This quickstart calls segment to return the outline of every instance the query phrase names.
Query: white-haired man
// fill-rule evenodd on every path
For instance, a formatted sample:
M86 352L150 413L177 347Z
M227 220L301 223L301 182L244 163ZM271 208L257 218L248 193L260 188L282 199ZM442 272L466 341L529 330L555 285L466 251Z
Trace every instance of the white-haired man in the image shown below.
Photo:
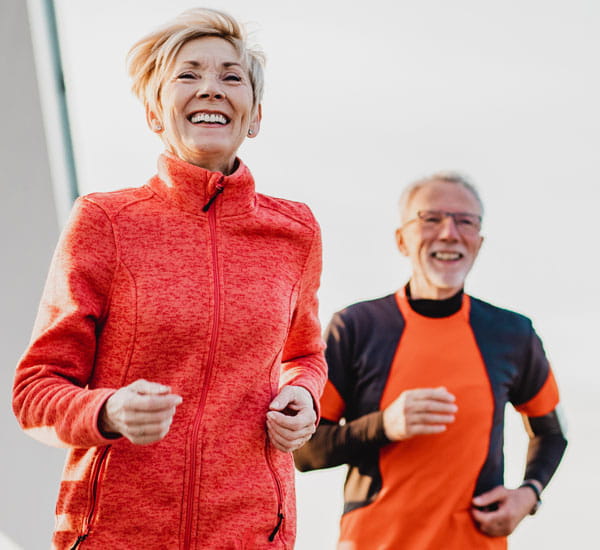
M322 419L313 440L295 453L297 468L304 470L347 464L349 468L344 491L345 501L338 550L426 550L505 549L506 539L524 517L537 511L542 491L562 459L566 442L556 411L559 399L557 386L540 341L527 318L468 296L462 288L481 247L482 204L476 189L461 175L442 173L409 185L401 199L401 225L396 232L397 247L411 262L412 274L407 286L387 297L352 305L334 316L327 332L328 383L321 401ZM503 486L503 455L504 407L509 401L522 413L531 438L523 484L514 490Z

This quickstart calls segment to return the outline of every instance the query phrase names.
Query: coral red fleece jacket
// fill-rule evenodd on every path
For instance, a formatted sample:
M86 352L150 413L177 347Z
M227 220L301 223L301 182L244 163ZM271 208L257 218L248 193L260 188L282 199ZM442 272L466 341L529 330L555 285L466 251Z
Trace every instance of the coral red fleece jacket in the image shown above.
M304 386L318 405L326 375L316 298L321 268L320 230L306 205L256 194L252 175L242 162L231 176L204 170L166 153L160 157L158 174L146 186L79 198L55 253L29 348L16 369L13 408L24 430L40 440L69 448L56 509L55 548L186 549L292 549L295 537L294 468L291 454L278 451L270 444L264 425L269 404L284 384ZM164 440L147 446L136 446L124 438L108 440L98 431L97 418L104 402L115 390L140 378L168 385L184 399Z

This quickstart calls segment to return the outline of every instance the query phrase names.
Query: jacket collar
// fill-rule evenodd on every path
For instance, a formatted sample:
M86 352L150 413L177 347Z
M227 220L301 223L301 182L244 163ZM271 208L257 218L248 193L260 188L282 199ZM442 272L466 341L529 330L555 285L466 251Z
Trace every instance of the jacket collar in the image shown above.
M225 176L219 172L212 172L198 166L186 162L169 152L165 152L158 158L158 173L150 180L149 185L152 190L162 198L182 210L197 215L206 215L204 208L221 186L222 190L210 205L210 209L215 209L219 216L233 216L245 213L253 209L256 202L256 197L253 177L247 167L240 159L236 159L238 164L237 168L232 174Z

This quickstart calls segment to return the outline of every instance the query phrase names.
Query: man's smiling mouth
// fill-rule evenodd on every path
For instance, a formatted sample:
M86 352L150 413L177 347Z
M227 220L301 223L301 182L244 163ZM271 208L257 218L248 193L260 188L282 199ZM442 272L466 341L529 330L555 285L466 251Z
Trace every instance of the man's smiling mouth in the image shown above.
M457 252L432 252L431 255L434 259L445 261L456 261L461 259L465 256L461 253Z

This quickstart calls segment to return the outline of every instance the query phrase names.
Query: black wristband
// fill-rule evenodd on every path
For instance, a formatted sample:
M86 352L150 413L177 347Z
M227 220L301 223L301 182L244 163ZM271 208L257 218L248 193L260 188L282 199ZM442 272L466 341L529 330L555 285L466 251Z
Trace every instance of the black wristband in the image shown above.
M530 481L524 481L519 487L528 487L533 490L536 497L536 503L532 509L529 513L530 515L534 515L538 510L541 503L541 492L537 486L537 485Z

